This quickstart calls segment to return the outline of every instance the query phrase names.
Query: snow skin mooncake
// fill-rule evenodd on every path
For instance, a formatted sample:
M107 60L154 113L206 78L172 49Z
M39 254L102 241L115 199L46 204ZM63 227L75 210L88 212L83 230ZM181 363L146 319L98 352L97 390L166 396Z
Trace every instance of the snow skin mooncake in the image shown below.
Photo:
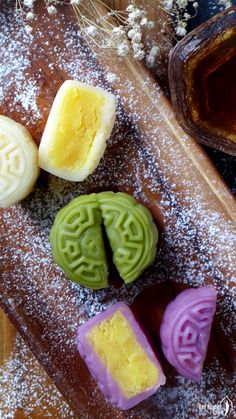
M98 194L99 203L102 214L103 221L113 254L113 261L121 277L127 284L137 279L144 270L154 261L156 254L156 247L158 239L158 232L156 226L153 221L152 215L147 208L140 204L131 196L124 193L104 192Z
M82 181L96 169L103 154L106 147L106 141L110 136L115 120L115 97L110 93L100 88L73 80L68 80L63 83L58 92L52 106L41 141L39 149L39 161L40 167L47 171L64 179L75 181Z
M163 352L168 361L172 364L179 373L185 377L195 381L199 383L201 376L204 362L207 350L213 318L216 310L216 299L217 293L214 287L210 286L188 289L181 292L167 307L164 313L164 317L161 325L160 334Z
M119 302L104 312L96 316L83 325L79 327L77 337L77 347L81 355L104 395L112 404L123 410L131 408L150 396L155 393L160 386L165 384L165 378L160 365L147 339L136 320L129 307L124 303Z
M122 278L127 284L133 281L151 264L155 257L158 232L150 212L132 197L124 193L103 192L98 194L84 195L76 198L59 211L52 228L50 237L53 255L56 262L64 271L68 278L84 286L94 289L106 287L108 282L108 271L102 234L102 221L104 224L106 232L113 254L113 261Z
M102 221L96 194L89 195L83 195L73 200L66 206L58 212L51 230L50 238L53 256L56 262L64 271L68 278L84 286L94 289L99 289L107 286L108 274L108 269L102 235Z
M7 117L0 115L0 207L5 208L14 204L25 198L31 192L39 174L38 155L38 149L27 129L22 125Z

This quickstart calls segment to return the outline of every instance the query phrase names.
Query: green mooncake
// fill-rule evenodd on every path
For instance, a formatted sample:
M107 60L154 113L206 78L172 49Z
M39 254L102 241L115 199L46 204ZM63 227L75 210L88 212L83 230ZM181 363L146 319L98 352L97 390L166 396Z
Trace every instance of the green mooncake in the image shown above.
M54 260L64 271L68 278L84 286L94 289L98 289L106 287L108 282L108 268L102 233L102 219L96 193L89 195L84 195L72 200L69 204L59 211L55 219L50 235L50 239Z
M156 246L158 238L158 232L149 211L132 197L124 193L102 192L103 193L79 196L58 212L51 231L50 238L54 260L64 271L68 278L84 286L94 289L98 289L106 287L108 283L108 270L102 232L102 223L103 223L113 254L113 261L121 277L127 284L135 280L154 260L156 253Z
M127 284L137 279L142 272L152 263L156 255L156 246L158 238L158 232L151 214L147 208L140 204L131 196L124 193L102 192L97 195L99 201L102 217L106 232L113 254L113 261L121 277Z

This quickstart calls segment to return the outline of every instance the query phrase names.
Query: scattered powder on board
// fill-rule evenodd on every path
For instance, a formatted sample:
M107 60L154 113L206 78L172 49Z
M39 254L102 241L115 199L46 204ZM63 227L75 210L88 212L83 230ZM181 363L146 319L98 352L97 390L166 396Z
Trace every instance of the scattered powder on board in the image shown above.
M1 59L0 68L0 80L4 80L4 83L1 83L0 88L0 105L7 95L9 90L14 89L14 100L8 102L8 111L18 111L23 109L27 115L26 121L38 119L41 116L37 106L36 99L38 91L35 81L30 78L28 71L30 68L30 46L33 41L33 38L28 36L23 29L20 28L21 22L19 18L19 32L17 30L13 40L11 37L11 32L9 24L11 19L12 23L18 18L10 14L10 17L0 12L0 55ZM29 48L25 48L25 44L29 44Z
M56 320L60 322L56 344L61 343L61 347L65 354L74 344L74 336L78 323L65 307L78 307L80 314L78 321L82 323L86 318L91 317L105 309L119 299L131 304L140 291L147 287L167 279L196 286L204 285L206 278L212 278L219 294L226 296L217 309L223 332L229 337L234 322L233 315L235 296L232 285L235 280L230 273L230 267L234 268L235 261L230 259L231 249L235 239L230 221L225 221L222 226L218 212L207 212L200 202L192 202L189 195L190 206L178 208L178 194L173 183L162 195L159 205L168 220L175 217L175 223L166 223L162 246L159 251L159 256L153 266L148 269L140 280L128 287L124 285L119 288L111 286L107 289L95 292L70 283L63 292L64 278L60 268L56 268L57 275L50 276L52 265L49 232L57 210L76 196L90 191L95 185L100 190L114 183L120 191L128 185L132 185L135 196L146 202L142 190L142 181L147 179L151 193L159 188L159 177L164 184L169 182L159 168L153 172L157 160L152 161L151 137L149 149L138 148L143 137L131 129L134 122L139 120L140 115L123 115L120 98L118 97L117 121L104 158L95 173L81 184L73 184L49 175L47 186L38 182L33 194L21 204L14 206L10 211L4 211L2 217L7 228L3 233L9 237L9 245L1 257L3 261L9 257L14 263L14 288L25 292L24 309L27 314L40 318L45 327L45 337L53 339L50 335L49 313L51 313L51 322ZM175 380L174 388L165 387L153 397L162 410L164 419L181 417L196 418L199 413L198 403L218 403L225 395L225 387L233 393L233 384L214 358L204 373L200 386L180 377ZM37 86L31 78L25 82L29 61L30 48L24 46L33 42L33 38L27 36L19 23L15 22L19 29L19 45L10 40L7 53L4 45L0 42L0 54L5 57L0 70L0 80L7 80L0 88L0 102L15 82L15 102L9 106L23 107L35 121L41 116L36 103L37 93ZM78 59L68 60L56 46L50 52L61 69L72 78L88 82L92 80L101 86L112 81L113 76L110 72L101 78L101 72L94 65L95 56L87 60L88 54L82 47ZM30 414L26 407L21 380L14 379L13 393L3 395L5 399L0 409L9 408L9 418L13 417L14 409L21 408ZM141 162L145 160L145 170L139 168L136 157L130 156L129 163L135 178L127 172L127 168L123 158L123 147L118 147L122 140L120 132L132 143ZM63 37L66 46L77 56L79 34L74 30L68 30L63 34L59 34L57 38ZM220 260L216 263L215 256L223 248L228 256L229 274L227 278L223 277ZM0 13L1 35L2 41L7 38L12 15L6 16ZM5 369L0 370L0 376L9 378L14 374L17 355L13 355ZM10 298L7 305L15 311L22 302L18 299ZM11 278L3 272L4 287L10 290L12 286ZM71 417L66 407L62 403L60 415L62 419ZM123 168L127 177L122 177L114 171L115 167ZM41 288L35 292L34 276L41 280ZM114 144L118 145L116 155L109 155L109 148ZM39 380L37 394L43 394L44 382ZM133 86L127 79L126 86L132 97ZM13 236L16 251L12 254L10 249ZM151 419L147 412L141 411L142 419ZM12 222L12 213L18 221L17 229ZM172 174L175 169L170 166L166 172ZM216 392L213 388L217 378L219 382ZM197 246L199 260L194 260ZM209 416L210 412L202 412L202 417ZM191 183L191 179L186 179L186 188ZM0 395L4 387L0 379ZM59 18L55 17L54 23L59 25ZM58 309L54 315L55 301ZM23 344L22 353L28 349ZM53 403L53 399L48 399L47 404ZM53 73L54 67L51 63L50 68ZM143 118L149 117L144 111ZM58 402L55 390L55 402ZM33 384L29 380L28 387ZM153 131L151 136L158 134ZM17 404L12 404L13 398ZM212 387L211 391L205 389Z
M21 409L28 418L39 409L41 416L48 417L55 417L55 411L59 418L71 419L75 417L69 408L66 402L64 402L54 384L49 381L42 368L20 336L17 333L15 340L14 347L11 356L7 361L0 369L0 419L15 419L15 412ZM47 406L45 409L45 401ZM39 412L36 416L39 417ZM51 410L53 408L53 414Z

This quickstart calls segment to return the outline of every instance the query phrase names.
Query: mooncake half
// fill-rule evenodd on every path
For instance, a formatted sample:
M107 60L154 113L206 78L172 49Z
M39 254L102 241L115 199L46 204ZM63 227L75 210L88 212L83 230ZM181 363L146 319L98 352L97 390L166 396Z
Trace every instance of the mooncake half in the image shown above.
M123 303L118 303L78 328L77 345L80 353L104 395L112 404L123 410L129 409L150 396L162 385L165 384L165 378L160 365L147 339L128 306Z
M110 136L115 120L115 97L110 93L98 87L71 80L66 80L60 88L53 103L40 144L39 151L39 161L40 167L47 171L64 179L75 181L82 181L97 167L106 147L106 141Z
M20 124L7 117L0 115L0 207L4 208L12 205L23 199L31 192L39 174L38 155L38 149L27 129Z
M180 293L166 308L160 330L160 334L163 352L168 361L172 364L181 375L194 381L199 382L201 377L204 362L207 350L213 318L216 310L216 301L217 293L214 287L210 286L188 289Z
M108 268L102 234L102 220L97 198L95 193L88 195L83 195L73 200L66 206L57 213L50 235L50 239L54 260L63 270L69 279L89 288L98 289L106 287L108 280Z
M113 261L121 277L127 284L137 279L144 270L154 261L156 254L156 247L158 239L158 232L151 214L147 208L140 204L131 196L125 193L103 192L98 194L98 198L105 228L113 254Z

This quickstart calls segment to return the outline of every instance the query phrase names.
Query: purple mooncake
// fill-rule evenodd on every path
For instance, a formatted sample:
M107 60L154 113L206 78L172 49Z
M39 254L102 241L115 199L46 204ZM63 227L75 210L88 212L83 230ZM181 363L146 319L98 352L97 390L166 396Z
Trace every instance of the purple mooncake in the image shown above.
M107 310L86 323L79 328L77 338L77 347L81 355L106 398L114 405L123 410L131 408L140 402L152 395L161 385L165 384L165 378L160 365L147 339L133 315L129 307L124 303L117 303Z
M199 383L201 376L204 362L207 350L213 318L216 310L216 301L217 293L214 287L210 286L194 289L188 289L180 293L167 307L161 324L160 333L163 353L172 366L183 376Z

